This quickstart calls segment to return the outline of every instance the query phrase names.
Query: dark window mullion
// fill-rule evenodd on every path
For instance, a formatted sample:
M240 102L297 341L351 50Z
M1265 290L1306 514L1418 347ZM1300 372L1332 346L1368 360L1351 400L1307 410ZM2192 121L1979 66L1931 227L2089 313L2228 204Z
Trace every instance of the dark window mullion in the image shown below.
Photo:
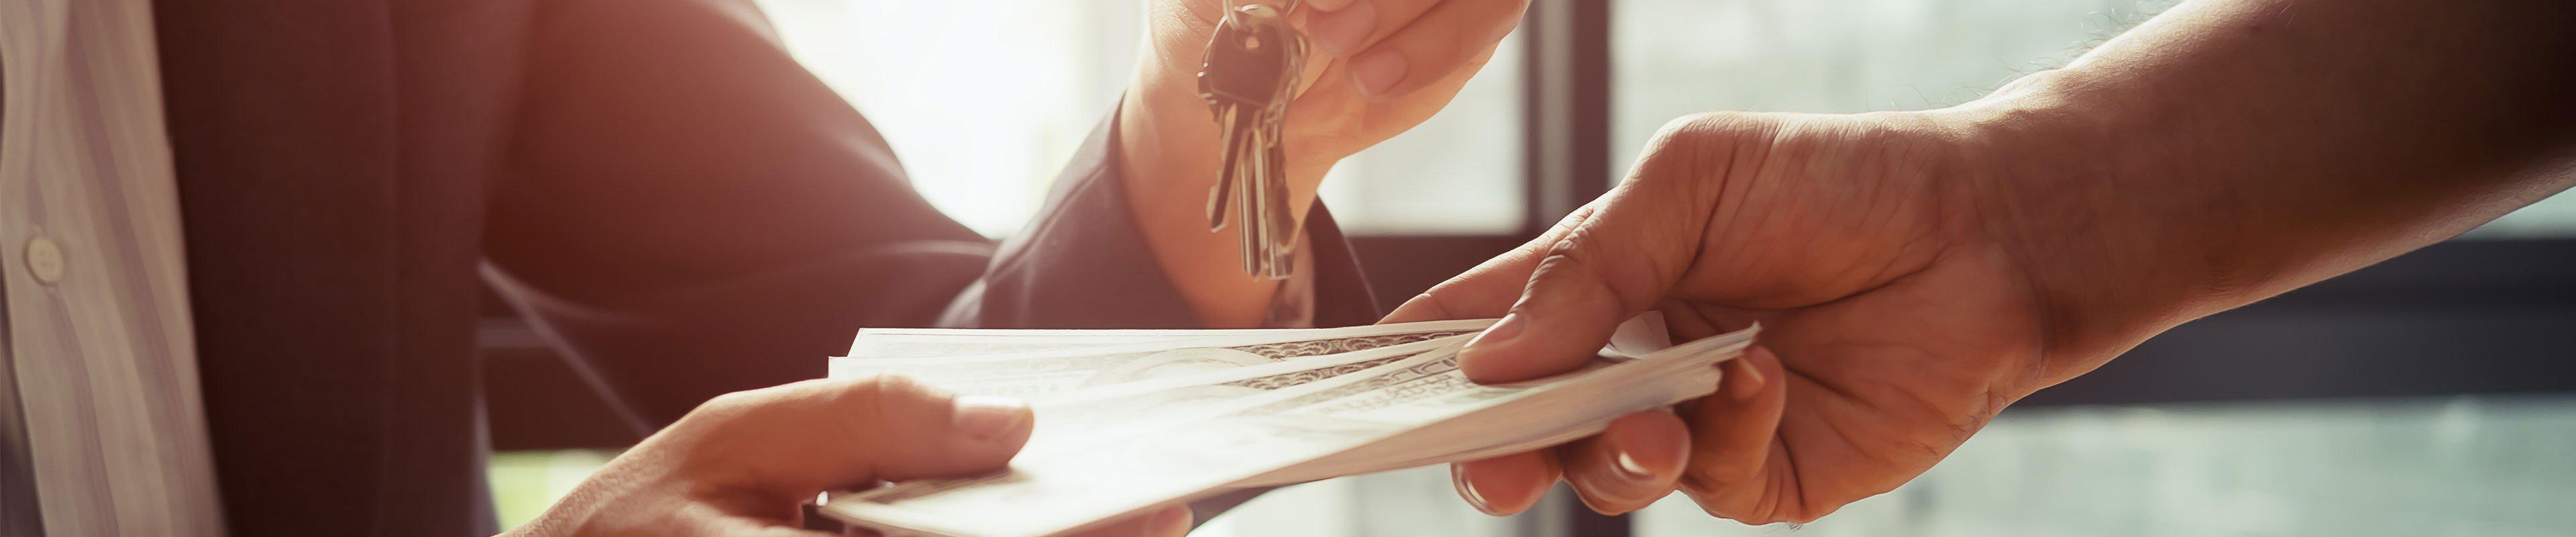
M1599 174L1610 166L1611 0L1534 0L1523 24L1526 66L1523 79L1526 170L1524 237L1543 233L1566 214L1604 193L1610 182ZM1609 517L1594 513L1572 497L1571 491L1560 486L1517 526L1522 537L1627 537L1633 533L1628 516Z
M1599 175L1610 168L1610 0L1534 0L1523 26L1526 66L1524 70L1526 187L1524 234L1533 236L1553 225L1557 220L1606 191L1609 181Z

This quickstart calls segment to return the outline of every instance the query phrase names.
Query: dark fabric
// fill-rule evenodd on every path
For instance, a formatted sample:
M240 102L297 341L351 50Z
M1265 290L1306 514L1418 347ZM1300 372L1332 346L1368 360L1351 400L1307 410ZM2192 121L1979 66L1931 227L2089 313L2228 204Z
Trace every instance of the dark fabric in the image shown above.
M43 529L41 506L35 492L36 487L29 433L24 415L24 408L16 380L14 358L8 345L0 345L0 535L42 535ZM9 341L10 330L6 308L0 308L0 342ZM0 303L5 303L7 292L5 283L0 283Z
M1105 120L1097 127L1055 183L1050 200L1024 229L1005 242L983 279L966 291L944 317L947 324L1067 329L1104 328L1203 328L1182 298L1153 263L1138 263L1152 255L1126 205L1124 166L1110 140L1116 139L1116 120ZM1316 326L1354 326L1374 323L1380 314L1354 255L1328 211L1319 204L1311 213L1305 228L1316 248Z
M930 326L955 309L954 325L1067 326L1109 319L1128 327L1187 326L1189 318L1133 231L1104 135L1069 166L1065 194L1020 245L996 259L990 243L940 215L915 195L888 147L864 119L786 56L760 15L745 0L154 0L156 29L180 192L202 381L228 524L237 535L466 535L492 531L474 339L477 288L488 281L574 356L601 372L625 404L660 424L714 394L818 376L860 326ZM1326 311L1374 310L1349 258L1319 259L1319 306ZM1070 281L1130 290L1132 300L1103 305L1056 291ZM1317 253L1346 252L1319 217ZM1369 315L1334 314L1331 323L1367 323ZM950 307L972 285L972 307Z

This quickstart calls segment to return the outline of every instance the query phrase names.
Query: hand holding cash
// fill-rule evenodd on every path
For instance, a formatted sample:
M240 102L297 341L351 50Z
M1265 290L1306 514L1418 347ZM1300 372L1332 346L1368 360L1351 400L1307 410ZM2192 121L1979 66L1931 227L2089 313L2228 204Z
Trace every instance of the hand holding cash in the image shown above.
M1491 320L1430 322L1312 330L1141 331L862 330L849 356L831 360L833 378L899 374L960 394L1007 395L1026 399L1035 411L1036 429L1021 455L1003 473L969 478L918 481L832 496L820 511L853 524L889 532L985 537L1059 535L1167 505L1228 491L1480 458L1550 446L1595 433L1615 417L1708 394L1719 384L1717 362L1739 355L1752 340L1752 329L1675 345L1670 342L1658 315L1627 323L1593 362L1564 375L1508 385L1477 385L1458 370L1456 351Z

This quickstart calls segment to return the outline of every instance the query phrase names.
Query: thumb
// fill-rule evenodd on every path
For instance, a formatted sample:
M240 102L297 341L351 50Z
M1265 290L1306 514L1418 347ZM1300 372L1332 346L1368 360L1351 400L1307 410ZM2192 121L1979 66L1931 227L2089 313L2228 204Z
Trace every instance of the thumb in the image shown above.
M1568 218L1548 235L1556 237L1537 261L1520 296L1503 319L1471 341L1460 353L1460 369L1477 382L1512 382L1569 371L1593 358L1622 321L1642 313L1668 294L1697 254L1704 213L1700 202L1690 195L1692 174L1650 178L1652 155L1641 161L1636 176L1591 205L1591 213Z
M844 418L853 431L860 431L856 443L867 447L865 452L876 479L893 481L977 473L1002 468L1027 441L1032 431L1033 414L1026 404L1014 399L978 395L958 397L900 376L880 376L874 386L873 415L861 414Z
M750 481L741 485L784 496L804 496L834 488L933 477L971 475L1003 468L1029 438L1033 417L1029 407L1015 400L984 396L958 397L897 375L855 379L814 380L721 397L690 417L711 413L720 423L704 434L697 459L718 466L733 466Z

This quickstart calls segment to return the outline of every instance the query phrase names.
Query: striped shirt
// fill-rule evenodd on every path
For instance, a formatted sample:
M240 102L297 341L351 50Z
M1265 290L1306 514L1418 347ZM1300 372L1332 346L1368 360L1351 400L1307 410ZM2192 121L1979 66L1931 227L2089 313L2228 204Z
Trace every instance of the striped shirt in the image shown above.
M223 532L199 388L184 271L180 222L148 0L0 0L0 157L0 352L0 486L0 533L55 535L217 535Z

